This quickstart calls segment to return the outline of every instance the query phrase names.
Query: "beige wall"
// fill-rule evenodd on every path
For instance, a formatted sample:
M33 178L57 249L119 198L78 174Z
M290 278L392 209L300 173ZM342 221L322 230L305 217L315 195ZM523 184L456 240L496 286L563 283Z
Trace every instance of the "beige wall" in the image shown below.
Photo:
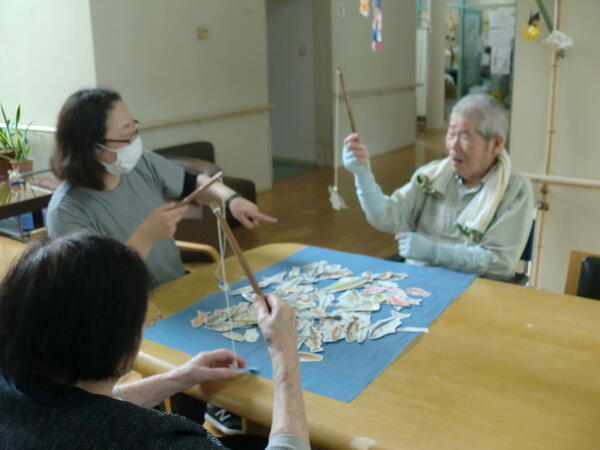
M90 0L98 85L119 90L139 120L144 123L161 122L268 104L267 81L265 0L244 1L152 0ZM271 186L271 147L268 112L253 115L192 125L167 128L145 132L142 139L149 148L201 139L215 143L217 161L228 175L241 176L252 179L261 191ZM200 26L208 28L208 39L197 40L196 29Z
M353 0L333 0L330 4L332 47L331 66L323 70L331 70L331 85L335 87L336 75L335 69L340 65L343 70L348 89L352 91L399 86L415 85L415 41L416 37L415 2L411 0L400 0L384 2L383 9L383 34L384 50L374 53L371 48L371 32L372 14L368 19L358 13L358 2ZM415 137L416 98L414 89L405 91L353 98L351 102L358 131L364 138L372 155L377 155L414 143ZM340 133L341 139L350 132L347 116L342 104L341 112ZM338 4L344 4L345 13L342 18L338 13Z
M557 103L556 144L551 174L599 180L600 155L597 135L600 128L600 114L597 110L600 100L600 49L596 35L600 20L600 3L596 0L580 0L576 2L564 0L563 31L574 39L575 47L567 51L567 56L561 62ZM521 36L522 28L531 10L535 9L534 0L520 0L518 4L517 19L518 26L516 44L511 146L515 169L523 171L542 173L547 133L546 119L550 63L550 50L538 42L525 41ZM569 254L571 248L600 252L600 233L597 225L600 221L600 191L579 190L561 187L552 187L549 198L550 210L547 214L543 244L541 287L555 291L563 291ZM552 2L547 2L552 12Z
M94 86L96 82L89 5L87 1L77 0L0 0L0 47L2 56L0 60L0 101L12 115L18 103L22 105L24 122L32 122L36 125L54 126L58 110L68 95L78 88ZM39 169L47 167L48 152L54 136L46 134L32 134L30 135L34 152L34 168Z

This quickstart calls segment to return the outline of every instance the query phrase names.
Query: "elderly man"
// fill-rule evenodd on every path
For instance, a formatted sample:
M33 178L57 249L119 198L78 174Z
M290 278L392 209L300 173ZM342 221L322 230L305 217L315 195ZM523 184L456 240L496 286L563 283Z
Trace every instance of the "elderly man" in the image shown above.
M379 230L395 234L400 256L414 262L440 266L501 280L509 280L514 276L517 263L526 243L532 225L534 202L532 187L525 177L511 172L510 158L504 147L509 127L507 113L502 105L488 95L477 94L464 97L456 104L452 112L446 137L449 156L442 160L434 161L418 169L409 183L398 189L390 196L383 194L371 171L367 149L360 136L354 133L345 139L344 166L354 174L357 195L369 223Z

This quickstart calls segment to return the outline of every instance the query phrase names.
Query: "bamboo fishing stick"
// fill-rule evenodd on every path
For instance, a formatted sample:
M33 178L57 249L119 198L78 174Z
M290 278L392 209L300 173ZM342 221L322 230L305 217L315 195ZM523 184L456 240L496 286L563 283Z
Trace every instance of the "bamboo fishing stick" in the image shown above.
M220 225L225 233L225 235L237 258L255 293L261 297L265 297L264 296L247 262L243 253L240 248L236 238L228 224L226 219L220 209L219 205L215 203L210 204L214 213Z
M194 191L175 205L175 208L185 206L191 203L197 196L199 194L205 190L221 178L223 174L222 171L219 171L211 177L211 178L208 182L194 190Z
M349 98L345 85L343 73L339 66L337 70L343 95L344 102L346 107L350 123L352 133L356 133L356 127L352 110L350 105Z

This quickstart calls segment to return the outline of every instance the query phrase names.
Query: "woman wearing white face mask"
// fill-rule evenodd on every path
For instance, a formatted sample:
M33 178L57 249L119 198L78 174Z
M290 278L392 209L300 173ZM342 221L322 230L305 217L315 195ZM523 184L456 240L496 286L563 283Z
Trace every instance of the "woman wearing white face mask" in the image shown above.
M117 92L103 89L80 90L69 97L59 113L55 147L51 160L54 172L63 182L53 195L48 208L47 226L50 237L56 237L82 230L86 230L115 238L137 249L145 260L157 284L162 284L185 274L173 237L176 227L186 208L175 208L175 203L165 200L185 197L209 178L203 175L196 176L158 155L144 149L137 130L137 122ZM273 222L277 220L261 213L253 203L237 195L229 204L232 215L249 229L262 221ZM225 201L236 193L221 183L216 183L198 199L204 203L212 201Z

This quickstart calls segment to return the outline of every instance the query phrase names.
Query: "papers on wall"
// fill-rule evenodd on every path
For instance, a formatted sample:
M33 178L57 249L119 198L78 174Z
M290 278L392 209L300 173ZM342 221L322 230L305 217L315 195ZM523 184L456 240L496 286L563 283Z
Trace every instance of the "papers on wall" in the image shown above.
M512 48L512 44L515 30L515 20L513 14L506 10L495 10L490 12L490 18L489 43L491 50L490 73L496 75L510 75L510 68Z
M492 47L491 52L491 56L490 73L498 75L510 75L511 50L512 51L511 47Z

